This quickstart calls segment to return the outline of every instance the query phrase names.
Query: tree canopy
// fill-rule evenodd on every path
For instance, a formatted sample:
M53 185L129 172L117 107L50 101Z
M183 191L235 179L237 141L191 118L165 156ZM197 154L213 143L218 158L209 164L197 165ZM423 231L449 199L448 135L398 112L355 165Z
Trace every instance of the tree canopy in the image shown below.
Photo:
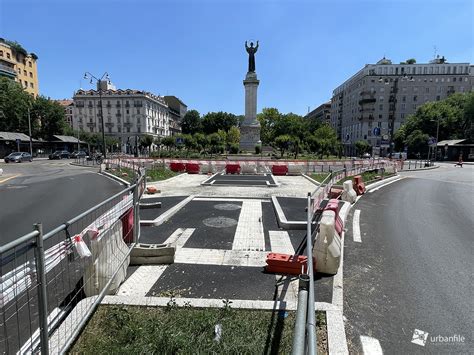
M182 127L182 132L185 134L193 134L199 132L201 132L202 128L200 115L198 111L196 110L191 110L187 111L184 117L181 125Z

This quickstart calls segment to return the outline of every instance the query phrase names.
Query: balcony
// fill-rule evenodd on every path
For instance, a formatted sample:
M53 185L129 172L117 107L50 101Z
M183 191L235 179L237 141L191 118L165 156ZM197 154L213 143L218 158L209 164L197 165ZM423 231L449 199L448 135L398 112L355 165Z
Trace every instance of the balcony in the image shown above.
M116 108L121 108L121 104L116 104L116 106L115 104Z
M12 79L16 77L17 75L16 71L12 68L8 66L1 64L0 65L0 76L4 76L8 77Z
M133 123L131 122L125 122L124 125L126 127L132 127L133 125Z
M120 113L116 113L115 117L116 115L116 117L120 117L123 115Z
M359 101L359 105L363 105L371 103L375 103L376 101L376 99L374 98L365 98L360 100Z
M107 122L106 121L105 126L109 127L113 127L114 125L114 123L112 122Z
M95 123L93 122L87 122L86 126L87 125L89 127L95 127Z

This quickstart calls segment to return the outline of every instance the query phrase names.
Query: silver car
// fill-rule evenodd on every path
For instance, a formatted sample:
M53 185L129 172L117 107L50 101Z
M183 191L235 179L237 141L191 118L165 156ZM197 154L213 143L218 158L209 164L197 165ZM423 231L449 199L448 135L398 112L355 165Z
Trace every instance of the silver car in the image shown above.
M25 152L14 152L5 157L4 160L6 163L13 162L20 163L23 161L27 161L31 162L32 161L32 157L29 153Z

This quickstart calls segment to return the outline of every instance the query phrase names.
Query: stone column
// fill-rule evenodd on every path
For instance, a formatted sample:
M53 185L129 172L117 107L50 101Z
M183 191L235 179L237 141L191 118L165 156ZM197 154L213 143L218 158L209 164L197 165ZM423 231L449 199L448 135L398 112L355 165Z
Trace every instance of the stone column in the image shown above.
M257 92L259 81L255 72L248 72L244 81L243 82L245 90L245 118L240 130L240 149L251 152L255 152L255 147L260 139L260 125L256 118L257 110Z

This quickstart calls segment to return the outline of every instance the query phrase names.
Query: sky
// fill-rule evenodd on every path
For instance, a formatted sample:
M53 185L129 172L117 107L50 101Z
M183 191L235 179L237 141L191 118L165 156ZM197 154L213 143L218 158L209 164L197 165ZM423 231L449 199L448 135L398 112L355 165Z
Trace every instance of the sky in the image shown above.
M75 90L93 88L89 81L83 79L86 70L99 77L106 71L116 88L145 90L156 94L177 96L190 108L202 113L224 111L239 115L244 113L244 79L247 71L248 57L243 43L247 40L259 40L259 48L256 54L256 71L260 84L258 88L258 112L267 107L275 107L284 113L292 112L303 115L331 98L333 90L367 64L375 63L384 56L396 63L414 57L418 63L427 63L435 54L444 55L449 62L474 62L474 0L363 0L173 0L28 0L0 0L0 37L20 42L25 49L38 55L39 93L53 99L71 98Z

